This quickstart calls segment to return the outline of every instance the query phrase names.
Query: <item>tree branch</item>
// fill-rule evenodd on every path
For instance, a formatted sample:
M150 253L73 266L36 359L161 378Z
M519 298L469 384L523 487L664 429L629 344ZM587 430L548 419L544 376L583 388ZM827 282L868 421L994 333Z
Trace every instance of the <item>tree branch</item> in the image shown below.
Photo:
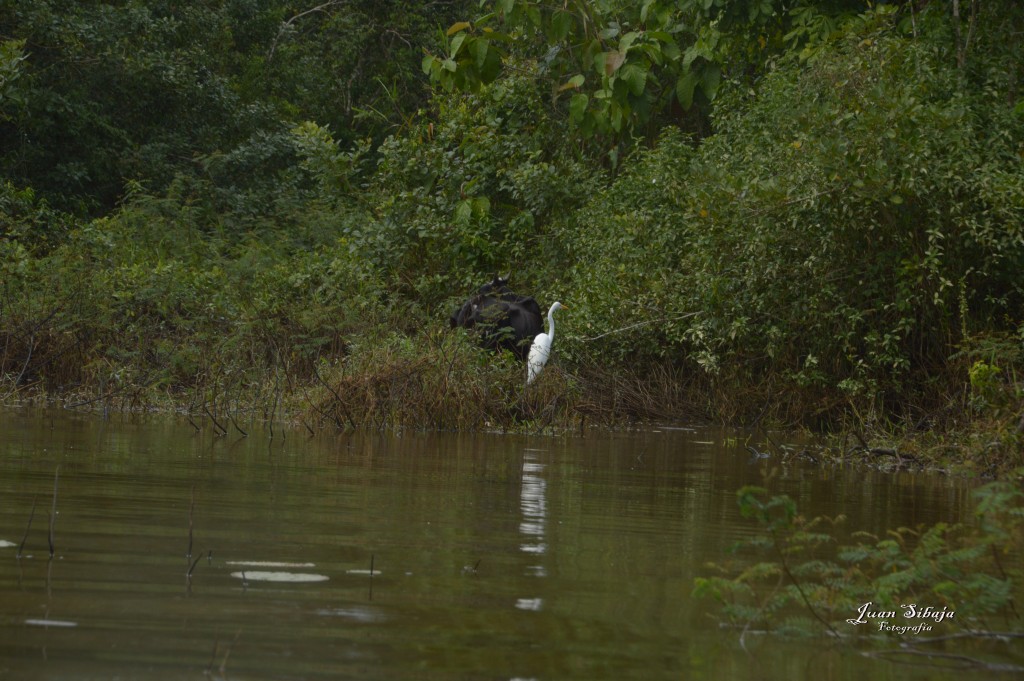
M297 20L305 16L315 12L324 11L331 6L341 4L342 0L329 0L327 2L296 14L282 23L277 35L276 35L268 53L267 60L269 63L273 58L278 42L287 29Z

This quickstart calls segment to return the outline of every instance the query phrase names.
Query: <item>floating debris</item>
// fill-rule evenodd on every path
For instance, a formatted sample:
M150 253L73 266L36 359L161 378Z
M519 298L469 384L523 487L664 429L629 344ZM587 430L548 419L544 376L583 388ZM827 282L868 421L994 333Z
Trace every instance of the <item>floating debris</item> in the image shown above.
M6 540L0 540L0 548L11 548L16 546L18 545L14 543Z
M353 607L349 608L318 609L315 614L326 617L337 617L354 621L367 623L384 621L385 617L382 613L372 610L364 608Z
M516 603L516 608L521 610L536 611L542 610L543 606L543 598L519 598Z
M307 583L328 581L329 577L323 575L311 573L301 573L277 571L246 571L242 572L233 572L230 576L240 579L250 581L284 582L289 583Z
M77 622L61 620L41 619L26 619L25 624L32 626L54 627L69 628L78 626Z

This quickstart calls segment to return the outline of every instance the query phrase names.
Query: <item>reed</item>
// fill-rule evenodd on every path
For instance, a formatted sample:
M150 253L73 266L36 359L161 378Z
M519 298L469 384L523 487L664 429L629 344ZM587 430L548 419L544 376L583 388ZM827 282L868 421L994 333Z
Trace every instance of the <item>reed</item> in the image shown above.
M193 543L194 521L195 495L195 486L193 486L191 490L191 499L188 517L188 544L186 556L187 560L191 559L192 555Z
M33 520L36 507L37 497L34 495L32 506L24 535L20 543L16 554L16 558L20 559L23 553L23 549L27 539Z
M48 535L49 553L51 560L55 554L55 542L54 538L57 507L57 501L60 466L57 466L55 473L52 506L50 515L49 530Z

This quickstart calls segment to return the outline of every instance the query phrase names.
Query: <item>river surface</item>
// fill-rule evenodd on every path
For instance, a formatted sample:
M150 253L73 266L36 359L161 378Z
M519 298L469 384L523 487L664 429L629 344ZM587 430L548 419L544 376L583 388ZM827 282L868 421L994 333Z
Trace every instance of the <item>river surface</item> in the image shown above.
M887 528L961 519L970 512L970 490L964 482L936 474L891 474L752 458L743 445L747 434L714 429L654 428L639 432L528 436L500 434L322 434L253 428L247 437L197 432L186 421L110 419L69 414L8 411L0 414L0 679L252 679L471 680L850 679L964 678L965 673L894 664L821 639L798 641L752 635L741 648L737 631L718 627L711 603L692 597L694 578L708 573L705 563L730 559L729 548L756 529L738 514L735 491L744 484L763 484L765 471L777 468L771 491L792 495L806 514L846 515L848 529L882 533ZM48 549L55 477L57 489L53 560ZM22 558L15 558L31 514Z

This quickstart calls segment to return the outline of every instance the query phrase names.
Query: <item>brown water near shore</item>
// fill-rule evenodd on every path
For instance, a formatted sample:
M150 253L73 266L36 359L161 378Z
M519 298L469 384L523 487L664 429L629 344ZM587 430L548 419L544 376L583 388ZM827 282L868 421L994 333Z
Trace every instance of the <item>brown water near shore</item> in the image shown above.
M808 515L847 515L849 529L880 533L887 528L962 519L971 507L967 483L931 473L882 473L752 458L742 445L747 434L715 429L655 428L635 433L553 436L357 433L309 437L296 431L217 437L172 419L136 421L11 411L0 413L0 677L16 679L215 678L242 679L789 679L850 679L963 678L963 672L895 665L840 646L763 637L740 646L737 632L720 629L691 591L706 562L725 560L732 545L757 529L738 515L735 490L778 467L771 491L791 495ZM47 540L54 476L60 468L52 561ZM15 558L35 499L36 510L23 557Z

